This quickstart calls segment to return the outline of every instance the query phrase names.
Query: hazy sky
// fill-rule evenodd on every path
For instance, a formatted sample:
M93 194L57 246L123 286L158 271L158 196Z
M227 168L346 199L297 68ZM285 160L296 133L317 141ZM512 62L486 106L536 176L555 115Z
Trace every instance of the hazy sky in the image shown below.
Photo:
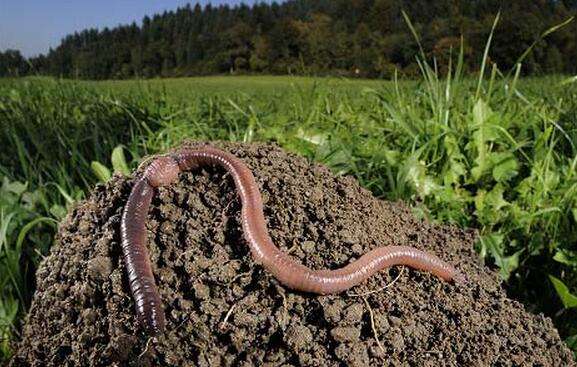
M19 50L27 57L47 52L49 48L57 46L62 38L68 34L92 27L102 28L106 26L110 27L135 21L139 23L145 15L150 15L167 10L173 10L188 3L194 4L198 2L203 5L209 3L216 5L225 4L238 4L242 2L249 4L260 1L250 0L187 0L52 0L0 0L0 51L10 48Z

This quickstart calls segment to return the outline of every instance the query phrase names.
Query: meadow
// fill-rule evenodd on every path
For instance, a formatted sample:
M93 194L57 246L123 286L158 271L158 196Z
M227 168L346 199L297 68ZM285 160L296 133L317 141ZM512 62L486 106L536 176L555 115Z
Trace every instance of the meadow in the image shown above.
M459 63L442 78L434 68L422 63L423 79L416 81L394 79L389 81L294 77L248 76L96 82L32 78L0 80L0 293L0 359L8 357L33 293L35 268L51 247L59 220L98 183L116 174L129 174L147 155L165 151L184 140L276 141L281 147L327 165L338 175L353 175L365 187L384 200L404 200L424 219L478 229L478 255L501 275L511 296L524 303L529 310L550 315L569 346L577 350L577 171L577 78L562 77L519 78L519 69L503 75L495 67L477 78L465 77Z

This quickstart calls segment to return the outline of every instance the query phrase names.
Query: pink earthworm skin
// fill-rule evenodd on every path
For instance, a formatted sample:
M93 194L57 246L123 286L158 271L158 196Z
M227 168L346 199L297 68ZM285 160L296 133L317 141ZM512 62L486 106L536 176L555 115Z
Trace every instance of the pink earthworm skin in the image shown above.
M209 146L196 149L183 149L170 155L157 158L146 169L142 178L136 181L124 210L121 226L123 252L127 268L130 287L135 301L138 319L147 332L154 335L163 332L165 325L165 321L159 294L156 287L146 246L146 234L145 221L152 197L154 187L169 185L177 180L179 172L207 165L223 167L233 178L242 205L241 216L243 233L255 261L260 264L284 285L295 290L320 294L330 294L344 291L362 282L380 270L395 265L404 265L431 273L447 281L461 281L465 278L452 266L433 255L408 246L388 246L376 248L345 267L334 270L314 270L305 266L275 246L269 235L264 216L261 196L253 174L243 162L231 154Z

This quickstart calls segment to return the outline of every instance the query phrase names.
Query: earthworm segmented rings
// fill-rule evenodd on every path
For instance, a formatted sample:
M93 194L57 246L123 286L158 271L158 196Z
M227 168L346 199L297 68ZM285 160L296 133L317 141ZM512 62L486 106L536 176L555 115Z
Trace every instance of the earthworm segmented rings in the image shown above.
M408 246L389 246L376 248L345 267L334 270L316 270L310 269L276 247L269 236L264 216L261 196L252 172L240 159L231 154L212 147L204 147L196 149L184 149L172 154L156 158L146 169L142 177L136 180L123 212L121 225L122 249L127 269L130 288L135 301L137 314L140 323L149 335L161 334L165 327L165 319L160 297L156 286L146 245L146 229L145 222L155 187L165 186L177 181L179 172L207 165L222 166L233 178L242 206L241 215L244 237L250 247L254 260L260 264L284 285L295 290L320 294L337 293L357 285L384 268L396 265L404 265L429 272L447 281L460 281L464 278L454 267L435 256Z

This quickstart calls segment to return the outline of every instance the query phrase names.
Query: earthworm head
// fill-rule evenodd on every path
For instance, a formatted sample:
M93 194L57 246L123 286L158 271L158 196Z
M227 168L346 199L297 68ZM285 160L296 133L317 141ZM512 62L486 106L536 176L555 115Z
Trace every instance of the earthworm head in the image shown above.
M191 170L199 167L199 164L197 160L191 157L191 150L184 149L180 151L171 155L171 158L176 161L181 171Z
M167 156L163 156L157 158L149 165L145 171L144 176L148 181L149 184L154 187L166 186L177 180L180 169L178 163L172 158Z

